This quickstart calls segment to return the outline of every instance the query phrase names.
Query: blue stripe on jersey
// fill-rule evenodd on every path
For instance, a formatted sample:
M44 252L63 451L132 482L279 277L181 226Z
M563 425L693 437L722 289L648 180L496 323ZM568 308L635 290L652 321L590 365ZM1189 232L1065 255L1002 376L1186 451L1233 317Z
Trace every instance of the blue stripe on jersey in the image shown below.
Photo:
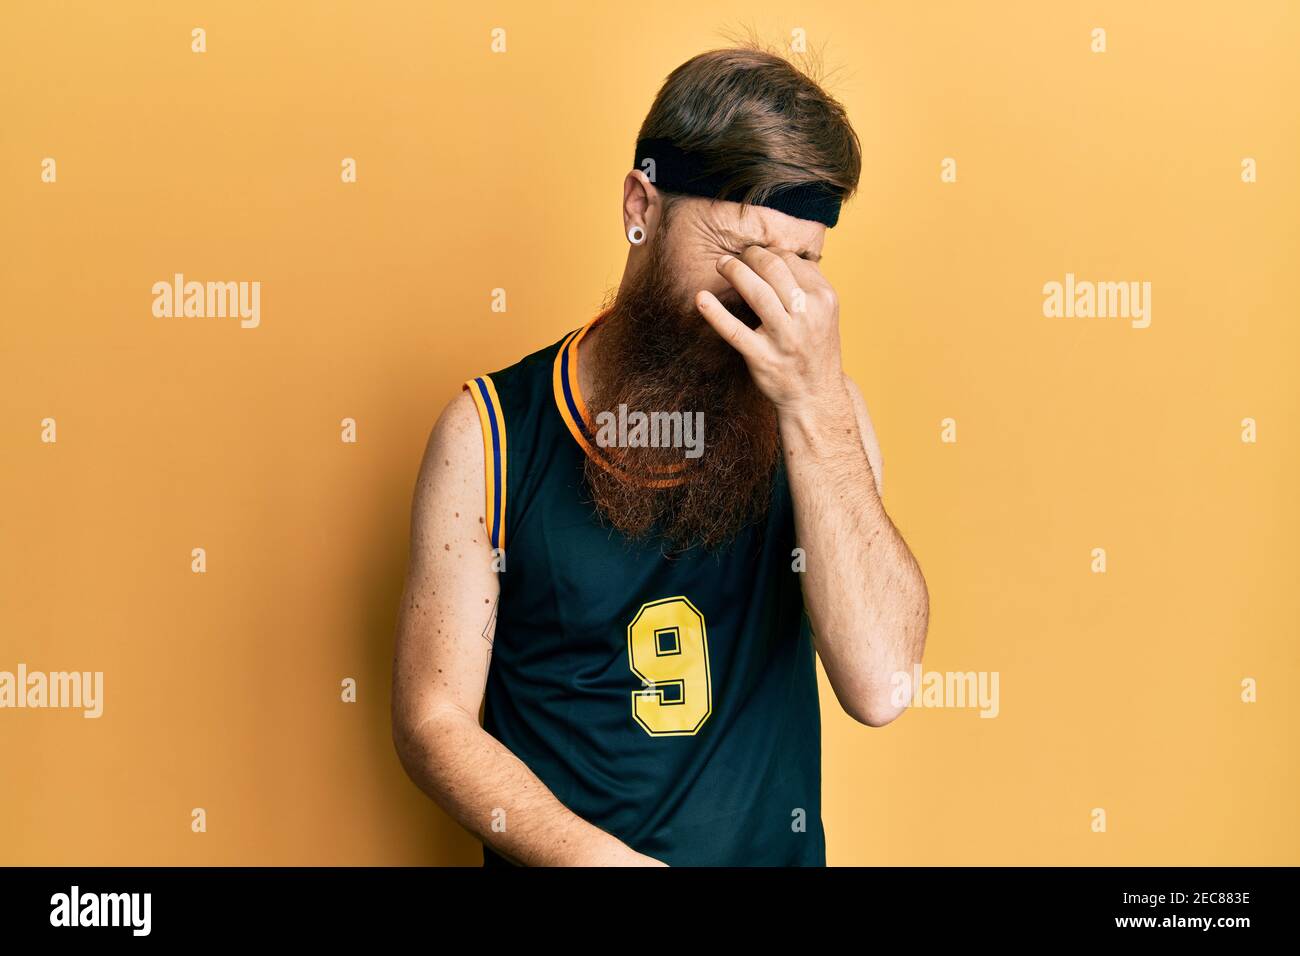
M562 350L561 359L561 380L564 397L572 418L584 435L590 439L588 427L586 422L578 409L570 387L569 364L569 352L573 337L571 337Z
M491 427L493 454L494 513L491 517L490 540L493 549L498 548L502 514L501 461L500 438L497 417L497 411L482 377L474 379L487 409Z

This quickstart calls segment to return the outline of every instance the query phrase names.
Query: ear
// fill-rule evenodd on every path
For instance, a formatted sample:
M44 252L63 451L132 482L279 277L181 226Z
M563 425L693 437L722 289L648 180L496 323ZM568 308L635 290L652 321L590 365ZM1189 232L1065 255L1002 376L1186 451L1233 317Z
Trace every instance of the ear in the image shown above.
M639 226L644 229L648 240L653 237L661 219L663 205L662 198L654 185L640 169L629 171L624 181L623 210L623 223L625 235L632 226Z

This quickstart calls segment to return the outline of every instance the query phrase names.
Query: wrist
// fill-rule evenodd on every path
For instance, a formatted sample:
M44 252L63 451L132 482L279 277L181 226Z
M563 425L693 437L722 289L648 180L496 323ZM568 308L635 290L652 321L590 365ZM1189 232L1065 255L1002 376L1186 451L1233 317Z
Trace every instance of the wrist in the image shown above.
M579 850L569 865L596 867L630 867L663 865L652 858L637 852L616 837L594 826L587 825L591 831L586 839L581 842Z
M777 404L777 419L782 438L787 447L832 448L845 442L857 443L856 422L848 389L842 378L835 383L810 392L797 399Z

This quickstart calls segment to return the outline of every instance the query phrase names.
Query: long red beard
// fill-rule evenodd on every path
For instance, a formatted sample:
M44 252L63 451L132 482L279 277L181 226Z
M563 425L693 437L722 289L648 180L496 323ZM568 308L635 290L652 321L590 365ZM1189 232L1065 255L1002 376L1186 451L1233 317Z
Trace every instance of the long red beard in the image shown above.
M608 467L588 458L585 469L587 484L601 519L631 538L660 534L669 549L717 548L766 515L779 448L775 409L756 387L741 356L712 330L694 307L692 291L683 295L675 286L656 245L644 270L621 290L598 327L593 394L587 403L594 418L625 405L628 412L703 413L703 449L699 457L687 458L683 447L598 447ZM724 300L734 314L753 323L753 314L741 303Z

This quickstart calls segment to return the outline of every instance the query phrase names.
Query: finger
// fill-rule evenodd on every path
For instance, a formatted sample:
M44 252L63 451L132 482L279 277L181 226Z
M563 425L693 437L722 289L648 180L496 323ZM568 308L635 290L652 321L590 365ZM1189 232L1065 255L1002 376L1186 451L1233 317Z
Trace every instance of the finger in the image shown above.
M742 260L727 254L717 261L717 270L738 292L764 324L775 332L790 320L777 292Z
M787 311L794 319L807 314L808 300L815 289L826 282L817 265L792 252L780 253L780 258L790 271L796 288L791 294L791 300L787 305Z
M746 247L741 254L742 261L757 275L775 291L782 304L783 308L788 314L798 297L798 286L796 277L790 265L782 255L778 255L763 247L754 245Z
M696 294L696 308L719 336L747 359L758 356L763 345L760 335L726 309L712 292L702 291Z

